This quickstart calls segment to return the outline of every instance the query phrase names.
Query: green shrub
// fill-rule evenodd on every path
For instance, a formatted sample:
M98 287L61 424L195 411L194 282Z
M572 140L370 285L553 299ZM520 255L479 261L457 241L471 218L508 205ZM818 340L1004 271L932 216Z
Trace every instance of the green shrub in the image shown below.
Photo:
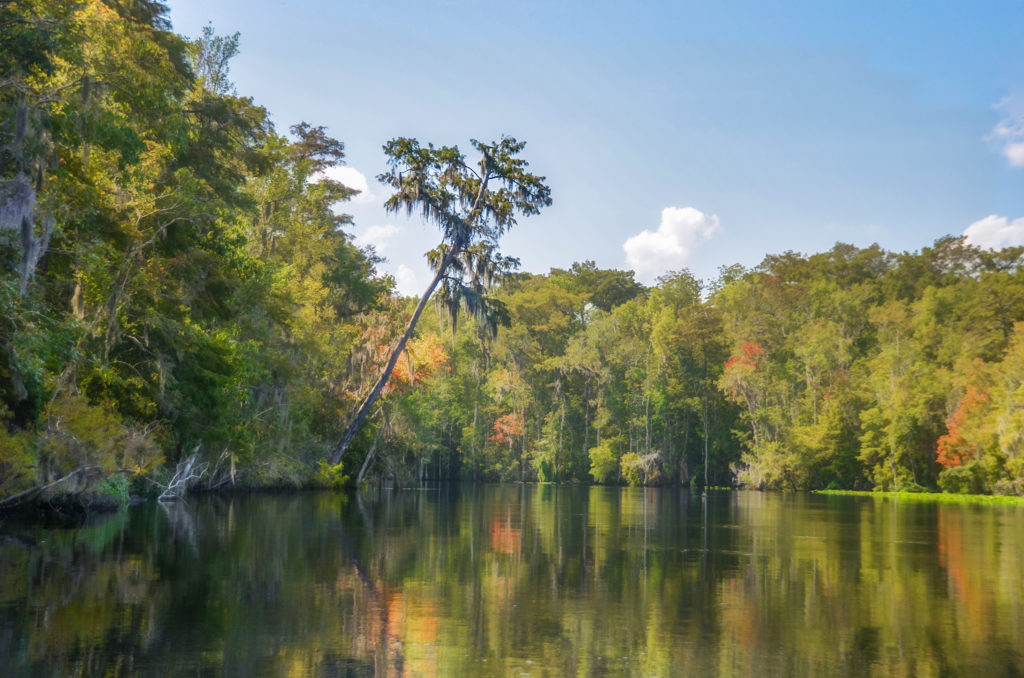
M39 474L42 481L52 480L78 468L97 467L108 473L121 469L128 469L139 473L151 470L157 466L161 459L159 448L148 435L125 427L113 407L108 404L92 404L80 395L68 394L51 402L45 409L46 427L39 439Z
M603 440L601 444L590 449L588 454L591 462L590 473L596 483L608 483L617 481L619 469L619 460L617 452L621 438L609 437Z
M941 472L938 478L938 485L944 492L956 494L981 494L985 492L984 472L977 461L971 461L966 464L949 468Z
M546 459L535 460L534 465L540 482L550 482L555 480L555 476L552 464Z
M328 489L342 489L350 485L350 477L343 472L343 465L339 463L338 465L330 465L324 460L320 460L317 464L316 470L313 479L313 484L317 487Z
M28 432L8 433L4 426L0 423L0 498L16 494L31 487L35 484L36 472L36 457L32 448L32 435Z
M646 481L646 474L643 468L642 459L637 453L630 452L623 455L620 461L621 474L628 484L632 486L642 486Z
M130 493L131 481L126 473L115 473L104 478L97 489L95 499L96 503L118 509L126 507L130 502Z

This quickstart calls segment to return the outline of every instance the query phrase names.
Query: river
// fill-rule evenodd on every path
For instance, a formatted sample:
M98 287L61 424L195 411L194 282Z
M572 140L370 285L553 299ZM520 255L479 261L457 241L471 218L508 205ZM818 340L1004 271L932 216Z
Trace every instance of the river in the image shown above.
M683 490L634 488L464 485L428 489L375 491L361 495L314 493L201 497L170 505L143 504L70 530L0 525L0 673L7 675L309 676L1015 676L1024 675L1024 507L923 504L887 499L748 492L711 492L706 500Z

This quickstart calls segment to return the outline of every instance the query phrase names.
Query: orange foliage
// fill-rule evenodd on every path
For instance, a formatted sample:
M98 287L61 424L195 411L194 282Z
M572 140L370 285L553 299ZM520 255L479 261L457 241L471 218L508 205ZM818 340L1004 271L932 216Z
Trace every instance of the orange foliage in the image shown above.
M763 353L763 349L760 345L748 341L744 341L740 348L740 355L733 355L725 364L726 369L738 364L745 365L751 367L756 367Z
M395 365L384 391L389 392L395 388L416 384L431 377L437 372L448 368L448 357L442 338L435 334L429 334L422 337L415 338L409 341L405 349ZM378 350L386 354L388 347L381 344Z
M502 444L509 442L523 435L524 427L523 417L510 412L496 420L493 426L494 433L489 437L489 440Z
M978 447L964 436L964 427L967 422L977 421L983 414L983 408L990 398L983 392L979 392L973 387L969 387L952 418L947 423L948 433L939 438L937 442L937 461L945 468L960 466L981 453Z

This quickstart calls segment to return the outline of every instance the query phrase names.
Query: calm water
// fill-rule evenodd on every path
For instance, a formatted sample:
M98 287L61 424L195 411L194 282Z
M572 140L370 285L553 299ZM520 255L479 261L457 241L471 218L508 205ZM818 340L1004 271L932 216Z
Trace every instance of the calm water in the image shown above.
M687 492L647 489L480 486L392 492L359 498L333 494L208 498L170 506L147 505L76 530L15 532L0 536L0 675L358 676L369 675L576 676L1001 676L1024 676L1024 510L1013 507L960 507L853 498L737 492L712 493L706 504Z

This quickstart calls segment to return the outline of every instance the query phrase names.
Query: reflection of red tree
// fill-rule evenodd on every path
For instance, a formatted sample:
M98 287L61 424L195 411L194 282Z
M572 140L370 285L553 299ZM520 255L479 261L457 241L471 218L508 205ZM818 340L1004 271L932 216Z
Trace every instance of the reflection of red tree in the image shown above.
M722 583L720 590L722 608L721 613L721 620L723 628L728 632L728 636L736 640L742 649L748 652L756 649L761 633L760 620L762 616L756 602L749 593L742 578L731 578Z
M521 542L521 530L517 527L513 527L510 521L495 518L490 525L490 540L492 550L497 553L508 554L516 553L520 550Z
M339 573L336 585L340 594L353 596L355 617L349 629L355 654L373 662L375 675L385 677L411 675L440 675L438 650L441 622L436 594L428 587L417 587L412 590L394 589L375 581L359 568Z
M409 593L399 590L379 589L374 588L373 603L365 606L366 619L357 632L358 649L372 656L376 675L385 677L411 675L439 675L438 641L440 625L435 599L427 592Z
M983 590L972 579L972 565L968 561L968 550L964 544L963 513L958 509L943 508L938 511L937 521L939 564L946 569L953 596L966 605L967 630L980 640L985 636L986 619L989 619Z

